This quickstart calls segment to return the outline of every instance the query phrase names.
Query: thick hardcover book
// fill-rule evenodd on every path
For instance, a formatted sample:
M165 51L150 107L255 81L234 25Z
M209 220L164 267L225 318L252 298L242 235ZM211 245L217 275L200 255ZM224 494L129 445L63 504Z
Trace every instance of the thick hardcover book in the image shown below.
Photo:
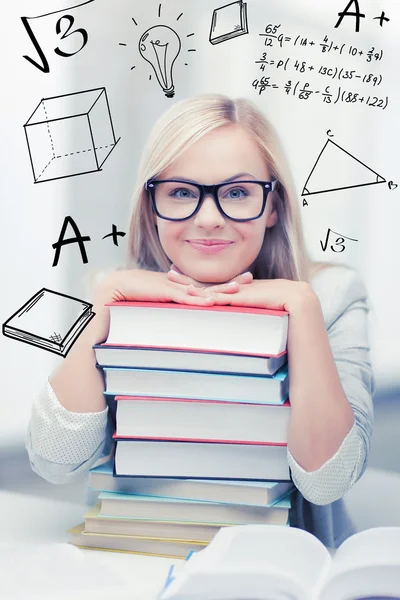
M207 543L194 540L190 541L170 538L148 537L120 534L94 533L84 531L84 523L67 530L70 535L69 543L83 549L92 549L127 553L175 559L176 558L185 558L188 553L194 550L199 550L207 546ZM110 598L114 596L111 592Z
M220 352L239 352L243 354L258 354L276 356L286 351L289 312L257 308L226 306L198 306L175 303L135 302L109 302L110 314L110 329L106 343L116 345L157 346L182 349L213 350Z
M188 541L195 540L205 543L209 543L222 526L232 526L237 523L227 524L212 524L193 521L163 520L161 515L153 519L131 518L119 517L115 516L111 517L100 516L101 502L99 502L94 506L90 507L83 515L85 525L84 528L84 533L93 533L118 535L119 534L145 537L172 538Z
M91 489L98 491L105 491L127 493L139 495L168 497L182 499L196 499L205 501L252 505L272 506L295 488L292 482L253 481L179 478L181 479L119 476L114 476L114 458L105 463L96 466L89 469L89 485Z
M198 500L181 500L169 498L162 498L151 496L137 496L129 494L124 494L105 492L101 492L98 497L100 504L98 516L105 519L114 518L153 520L188 522L195 522L212 525L235 523L239 524L266 523L282 525L286 524L291 504L290 497L283 499L272 507L260 506L260 507L231 504L205 502Z
M272 405L204 400L173 398L129 396L116 396L116 437L121 438L162 439L184 441L214 441L239 442L243 441L256 442L287 443L287 435L290 413L290 400L280 405Z
M214 400L222 402L244 402L266 404L283 404L288 397L289 389L289 379L288 364L285 364L273 377L252 375L229 374L164 370L108 367L103 368L105 379L105 394L119 395L174 398L195 398L205 400Z
M287 444L251 443L234 443L214 442L210 443L194 442L134 440L118 439L113 434L116 441L114 464L115 475L125 476L212 479L228 479L272 481L290 481L291 477L287 457Z
M213 350L204 349L200 351L193 348L173 348L150 346L114 345L105 343L93 346L95 352L98 365L102 367L131 367L147 369L162 369L184 371L194 371L264 375L273 376L287 361L287 351L275 356L243 354L236 352L220 352Z

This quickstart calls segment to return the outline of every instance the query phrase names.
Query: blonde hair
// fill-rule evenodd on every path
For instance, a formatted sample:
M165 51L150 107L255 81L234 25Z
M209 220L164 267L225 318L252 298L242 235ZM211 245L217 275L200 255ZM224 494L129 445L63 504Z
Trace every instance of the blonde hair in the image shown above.
M312 262L307 251L303 235L299 206L289 168L276 133L272 126L251 101L241 98L233 100L226 96L217 94L206 94L179 101L165 112L154 125L149 137L138 168L136 187L132 199L133 209L129 227L127 267L156 271L167 272L171 264L160 243L153 215L153 209L147 192L144 187L146 180L156 177L189 147L207 133L219 127L240 124L256 141L266 161L271 177L276 178L279 183L269 197L278 215L277 225L266 229L262 247L251 268L254 279L266 279L281 278L299 281L307 281L319 270L339 263Z

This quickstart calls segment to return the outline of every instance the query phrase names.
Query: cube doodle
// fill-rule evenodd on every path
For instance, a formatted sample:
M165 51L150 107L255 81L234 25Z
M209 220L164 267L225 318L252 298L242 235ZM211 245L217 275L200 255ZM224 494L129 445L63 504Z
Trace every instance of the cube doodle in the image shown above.
M105 87L42 99L24 126L32 169L35 183L39 183L99 171L106 160L115 147L120 138L116 139Z

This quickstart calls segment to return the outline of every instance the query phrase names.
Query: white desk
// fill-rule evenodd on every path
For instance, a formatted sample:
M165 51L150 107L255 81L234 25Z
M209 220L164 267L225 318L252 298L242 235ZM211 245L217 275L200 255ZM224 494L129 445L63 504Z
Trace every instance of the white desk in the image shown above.
M5 543L26 545L30 543L63 544L69 547L67 530L83 521L83 515L87 508L84 504L64 502L0 490L0 549ZM123 553L78 549L88 560L101 565L106 569L111 571L121 582L125 582L129 589L129 600L155 600L165 581L171 564L182 565L182 561L165 558L150 557ZM74 600L89 599L87 594L78 597L74 593ZM15 596L4 596L4 600L14 600ZM331 549L330 554L334 556L335 550ZM105 592L96 584L99 591ZM110 598L110 592L105 598ZM117 597L122 600L121 596Z
M80 523L87 507L82 504L64 502L0 490L0 547L5 544L52 543L64 544L69 548L67 529ZM398 506L398 500L400 492L400 475L369 468L361 479L345 496L347 506L358 530L382 526L400 526L400 512ZM171 564L182 565L182 561L129 554L78 549L86 559L90 557L106 569L111 569L120 580L128 582L130 591L129 600L154 600L164 584ZM14 600L14 596L4 596L0 578L0 595L3 600ZM385 510L377 510L381 505L381 498L385 497ZM87 600L88 595L78 596ZM330 550L332 557L336 551ZM75 594L73 600L79 600Z
M83 505L57 501L0 490L0 542L13 544L44 543L66 543L68 539L67 529L82 522L82 515L88 509ZM121 553L78 549L86 556L91 555L90 559L113 571L123 581L127 581L130 590L130 600L154 600L164 584L171 564L182 564L181 560L176 560ZM14 596L1 596L6 600Z

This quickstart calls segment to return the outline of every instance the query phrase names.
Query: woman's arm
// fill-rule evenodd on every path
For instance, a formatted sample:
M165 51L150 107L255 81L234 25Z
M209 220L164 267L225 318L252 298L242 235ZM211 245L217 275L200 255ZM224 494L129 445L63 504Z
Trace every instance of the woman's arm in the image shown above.
M104 382L102 372L96 366L95 352L91 346L104 342L109 334L110 312L106 304L115 301L124 301L128 300L162 302L176 302L203 306L209 303L207 297L195 297L188 294L188 286L168 280L167 273L149 271L138 269L127 269L113 272L106 277L97 287L93 304L93 310L96 314L82 333L60 366L49 379L51 385L59 401L67 410L80 413L103 411L106 406L103 394L104 390Z
M290 310L288 338L289 392L291 411L288 432L288 448L299 465L306 471L315 471L334 455L353 426L355 420L353 410L344 392L329 341L319 300L315 293L310 288L310 294L302 296L302 301Z
M104 385L103 374L96 366L96 358L93 346L104 341L108 335L109 323L109 309L103 306L94 307L95 315L80 336L62 363L49 378L49 382L59 401L66 410L77 413L98 412L105 410L106 406L104 395Z
M48 481L54 483L66 483L89 469L99 459L108 455L112 448L113 421L107 405L105 411L95 412L72 412L65 409L58 400L49 382L46 382L33 401L32 409L26 436L25 445L32 470Z
M108 455L112 448L111 438L114 424L104 398L104 384L102 372L96 365L95 353L92 346L106 340L109 330L109 309L104 305L115 300L148 300L156 302L172 301L193 304L204 305L208 303L207 298L196 298L187 294L188 286L169 281L165 273L129 269L111 273L96 287L93 309L95 316L82 333L60 366L56 370L34 400L26 438L26 447L33 470L47 480L56 483L63 483L90 468L98 459Z
M203 290L210 295L216 305L246 306L286 310L290 313L288 337L289 381L291 408L288 436L288 461L294 483L304 497L314 504L328 504L340 498L361 477L367 465L372 431L374 378L370 361L367 323L368 307L366 289L357 273L349 268L339 270L334 266L319 275L313 287L305 282L295 282L283 279L257 280L230 290L230 294L218 285L209 286ZM186 282L188 278L178 273L173 280ZM199 293L196 286L192 293Z
M352 410L353 424L347 433L341 415L332 410L338 396L332 394L327 379L325 383L321 370L326 362L314 356L315 364L305 363L309 370L309 397L296 395L295 383L300 381L300 389L307 390L307 382L301 382L301 373L292 373L291 366L289 381L291 402L300 399L293 417L297 420L298 430L294 419L290 426L288 445L288 457L293 480L305 498L316 504L327 504L343 496L365 471L368 461L373 422L373 397L375 382L371 364L368 334L368 309L367 294L364 284L356 273L349 269L339 274L340 282L328 302L333 308L327 318L327 325L324 329L343 393ZM299 365L304 355L314 354L310 339L315 340L315 331L307 334L300 354L292 355L291 361ZM321 452L314 461L307 459L314 448L305 435L301 435L303 426L305 432L312 430L315 454ZM318 424L315 420L315 414L321 419L322 435L318 435ZM319 386L320 398L313 393L314 381ZM300 343L301 339L295 335L291 341ZM306 317L303 324L310 326L311 320ZM326 416L331 414L332 428ZM330 354L321 352L321 359ZM342 426L345 432L343 440L341 430ZM329 368L328 377L333 375ZM299 376L294 380L293 375Z

